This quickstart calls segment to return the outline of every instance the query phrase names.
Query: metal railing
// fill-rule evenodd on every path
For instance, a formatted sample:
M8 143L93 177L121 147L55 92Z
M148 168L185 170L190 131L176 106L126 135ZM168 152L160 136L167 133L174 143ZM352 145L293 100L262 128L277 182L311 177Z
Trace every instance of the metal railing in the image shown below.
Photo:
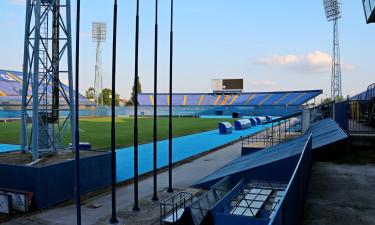
M184 210L187 206L187 204L191 204L193 200L193 194L188 192L180 192L166 199L160 203L160 224L163 224L167 221L165 220L169 218L172 220L168 223L173 223L177 222L180 218L179 210Z
M348 132L351 134L375 134L375 100L357 100L353 101L348 101L349 106L348 109Z
M297 136L302 135L302 112L298 112L285 117L278 118L267 123L267 124L271 124L271 127L261 132L255 133L255 134L242 139L242 147L249 146L253 145L257 143L265 147L270 147L289 139L292 135Z

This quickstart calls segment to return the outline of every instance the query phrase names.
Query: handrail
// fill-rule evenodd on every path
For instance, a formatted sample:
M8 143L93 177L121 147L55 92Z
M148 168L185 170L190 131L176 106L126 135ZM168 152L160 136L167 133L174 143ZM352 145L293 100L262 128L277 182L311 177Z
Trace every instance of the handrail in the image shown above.
M172 221L175 222L179 219L178 216L178 210L181 209L185 209L187 205L188 202L192 202L193 198L193 194L189 192L182 191L160 202L160 224L163 224L164 220L168 218L168 216L172 215Z

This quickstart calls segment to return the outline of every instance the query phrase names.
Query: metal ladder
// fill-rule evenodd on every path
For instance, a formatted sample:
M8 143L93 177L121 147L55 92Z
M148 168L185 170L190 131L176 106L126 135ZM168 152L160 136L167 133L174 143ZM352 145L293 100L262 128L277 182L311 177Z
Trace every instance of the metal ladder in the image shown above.
M53 126L49 126L49 120L48 122L50 112L49 103L49 95L48 90L49 92L48 86L50 86L50 65L48 47L49 49L49 19L48 15L44 15L46 16L44 20L40 25L40 42L39 55L40 59L39 64L39 81L41 85L38 91L38 98L40 102L43 107L41 107L41 112L45 115L43 118L44 129L46 129L48 134L49 139L48 142L53 143L52 139L54 138L54 130ZM46 10L48 6L42 6L42 14ZM53 147L55 146L50 146Z

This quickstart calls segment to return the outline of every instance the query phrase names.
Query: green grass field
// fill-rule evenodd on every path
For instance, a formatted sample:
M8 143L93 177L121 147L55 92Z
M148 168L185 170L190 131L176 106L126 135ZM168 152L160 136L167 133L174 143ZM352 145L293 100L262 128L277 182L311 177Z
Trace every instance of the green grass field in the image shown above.
M93 149L107 149L110 145L110 118L82 118L80 121L80 133L81 141L86 142L91 142ZM189 118L173 118L173 133L175 137L217 129L219 122L226 121L233 122L233 119L211 119ZM117 147L125 147L133 144L133 118L116 118L116 141ZM0 123L0 143L11 144L19 144L20 123L18 122ZM153 135L153 118L139 118L139 142L144 143L151 142ZM158 139L160 140L168 138L168 118L158 118ZM65 143L68 143L69 139L66 139Z

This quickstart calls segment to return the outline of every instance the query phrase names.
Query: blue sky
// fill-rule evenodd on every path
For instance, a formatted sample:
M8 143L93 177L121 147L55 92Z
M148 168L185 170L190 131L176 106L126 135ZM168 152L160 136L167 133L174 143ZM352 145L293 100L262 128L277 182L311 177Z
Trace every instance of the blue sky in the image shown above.
M323 10L322 2L318 0L313 1L277 0L270 1L228 0L175 0L175 75L174 88L175 92L210 92L211 79L220 78L244 78L246 91L294 90L307 89L323 89L329 96L330 84L330 57L332 50L332 24L326 21ZM343 95L358 93L374 81L373 59L375 54L375 46L372 41L375 34L374 25L366 25L361 1L342 0L343 16L339 24L343 78ZM110 87L111 65L112 0L82 0L81 56L81 92L94 84L95 45L91 40L91 25L93 21L101 21L109 23L107 41L103 46L103 59L104 87ZM25 7L24 0L1 0L0 5L0 69L21 70L23 49ZM134 75L134 56L135 0L119 0L118 69L118 91L122 97L129 97ZM140 59L140 77L144 92L151 92L153 87L153 46L154 0L141 0ZM160 0L160 38L159 91L167 92L168 85L169 1ZM74 18L75 22L75 1L72 1Z

